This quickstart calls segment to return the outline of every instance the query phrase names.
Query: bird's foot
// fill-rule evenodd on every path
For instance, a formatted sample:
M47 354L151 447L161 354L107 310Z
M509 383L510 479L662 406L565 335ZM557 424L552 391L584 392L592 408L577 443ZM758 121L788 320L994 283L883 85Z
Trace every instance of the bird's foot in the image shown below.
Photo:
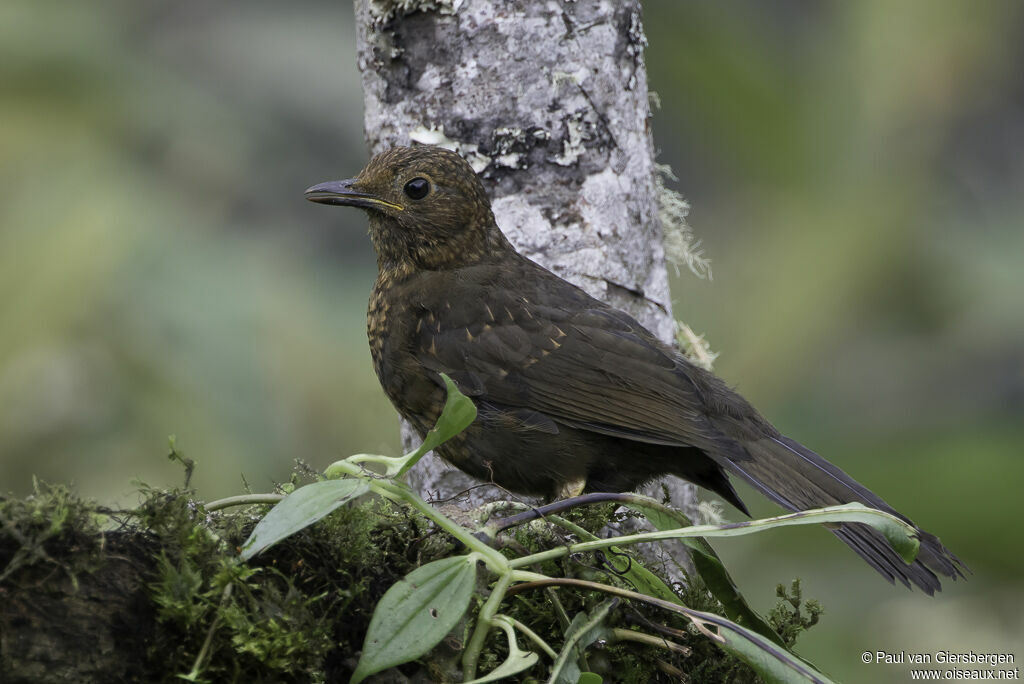
M582 476L565 482L560 485L555 494L555 500L567 499L581 495L585 488L586 484L586 478Z

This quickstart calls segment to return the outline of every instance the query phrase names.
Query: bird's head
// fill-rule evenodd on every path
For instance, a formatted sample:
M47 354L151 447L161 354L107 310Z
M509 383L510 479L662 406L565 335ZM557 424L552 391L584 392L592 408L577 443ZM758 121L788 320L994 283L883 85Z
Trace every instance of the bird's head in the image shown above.
M306 190L305 198L317 203L357 207L366 210L369 216L369 230L381 268L413 268L439 270L464 266L498 257L511 247L496 225L487 195L471 166L456 153L436 146L393 147L374 157L355 178L318 184Z

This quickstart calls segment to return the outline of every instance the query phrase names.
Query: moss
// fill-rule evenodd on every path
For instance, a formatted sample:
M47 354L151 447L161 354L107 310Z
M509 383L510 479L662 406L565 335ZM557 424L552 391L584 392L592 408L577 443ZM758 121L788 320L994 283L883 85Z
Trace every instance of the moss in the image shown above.
M782 584L777 585L776 594L779 600L767 616L769 623L780 634L789 649L794 646L799 635L818 623L820 618L824 611L820 603L814 599L803 600L799 579L793 579L788 592Z
M748 666L740 660L725 653L710 641L694 629L687 626L687 633L691 636L684 644L692 649L691 655L687 660L689 665L684 670L692 683L707 683L738 684L761 681L757 674ZM710 593L699 577L691 577L687 587L682 590L681 597L685 605L696 610L724 615L723 607Z
M376 602L391 584L415 567L434 558L424 558L424 550L432 545L418 544L429 532L425 522L376 499L348 506L268 550L245 565L237 564L237 550L259 516L248 513L207 513L187 496L153 492L138 510L148 529L160 538L156 581L151 584L153 600L159 607L160 633L151 653L179 674L192 671L197 654L205 650L210 657L198 667L203 679L213 681L325 681L345 678L351 671ZM434 545L438 557L452 551L451 545Z
M208 513L189 488L166 490L142 488L140 506L130 511L109 511L76 498L67 488L38 484L34 495L24 500L0 500L0 592L30 613L40 609L43 594L54 596L56 578L86 598L74 662L81 662L93 640L114 652L109 665L98 662L93 673L76 681L94 681L101 672L105 681L178 681L183 675L194 681L241 682L323 682L348 680L376 604L390 586L414 568L463 550L411 510L371 497L343 507L244 564L238 562L238 549L268 506L253 506ZM681 671L689 682L755 682L754 672L691 629L684 618L638 603L622 601L614 606L603 626L655 634L669 630L667 638L692 650L688 655L606 636L586 649L582 665L611 681L678 682ZM608 600L602 593L565 588L521 592L507 598L500 612L527 625L557 650L572 619ZM531 569L553 576L581 578L632 589L622 569L643 560L632 551L584 553L547 561ZM769 618L789 644L818 620L820 605L802 598L797 582L787 591L779 588L780 602ZM509 556L561 546L572 539L566 531L545 522L520 526L507 536ZM437 679L450 676L458 662L462 640L451 637L419 661L399 668L406 674ZM722 608L696 578L674 588L684 603L694 609L722 614ZM565 514L574 523L596 534L614 515L614 506L577 508ZM125 561L136 579L109 582L112 592L102 597L89 587L112 563ZM500 664L507 654L506 641L495 632L481 655L481 673ZM99 633L98 606L114 611L107 641ZM22 618L1 614L0 631ZM487 591L487 573L480 573L482 594ZM58 655L66 650L60 642L48 649ZM27 675L19 681L47 681ZM31 672L57 671L49 665ZM532 647L520 634L520 647Z
M442 14L454 14L453 0L370 0L369 5L370 15L378 25L383 25L393 20L397 17L406 15L416 12L436 11Z
M0 594L31 613L43 594L71 602L77 594L95 601L91 585L111 562L129 559L136 580L124 592L137 590L138 596L106 616L103 605L87 609L83 631L107 623L119 623L110 648L127 650L111 660L132 660L132 675L111 676L109 680L174 681L189 673L195 681L298 682L343 681L351 673L375 604L390 585L419 565L453 552L454 546L442 535L435 535L424 519L377 499L343 507L317 524L286 540L244 565L237 561L237 550L267 506L207 514L190 489L162 490L143 488L139 507L131 511L109 511L74 496L66 487L38 484L34 495L22 500L0 498ZM23 624L22 616L6 613L0 631ZM83 634L72 637L86 652L95 635ZM33 663L17 659L2 664L31 670ZM65 647L57 642L51 649L57 659Z
M25 499L0 498L0 583L29 567L40 577L54 572L63 574L77 585L79 574L95 569L101 561L103 541L99 525L100 518L95 507L75 497L67 487L34 481L34 493Z

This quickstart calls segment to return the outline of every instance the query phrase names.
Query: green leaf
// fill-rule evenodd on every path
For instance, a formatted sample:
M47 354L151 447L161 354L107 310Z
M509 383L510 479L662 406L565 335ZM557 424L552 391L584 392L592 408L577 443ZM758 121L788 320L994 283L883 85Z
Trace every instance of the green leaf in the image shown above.
M372 674L418 658L429 651L453 629L467 610L476 581L477 554L470 554L437 560L414 570L388 590L377 605L369 625L359 662L350 682L356 684Z
M780 646L784 646L783 640L760 614L749 605L712 547L703 537L680 539L692 551L691 556L696 570L712 595L721 603L728 618L771 639ZM634 495L627 506L641 513L660 531L692 526L690 519L683 513L640 495ZM661 593L654 593L641 589L645 593L662 598L669 598ZM679 603L678 598L668 599Z
M599 674L592 672L582 672L579 677L576 684L602 684L603 678Z
M407 460L397 475L405 474L425 454L439 446L465 429L475 420L477 413L476 405L467 397L460 392L452 380L442 372L441 377L445 383L447 393L446 402L441 414L433 429L429 431L421 445L415 450L406 456Z
M488 674L465 683L466 684L483 684L487 682L497 681L508 678L533 666L539 658L536 653L521 650L518 646L511 620L499 617L493 622L505 631L508 641L509 655L504 662Z
M242 560L248 560L272 545L316 522L343 504L369 491L369 483L359 479L342 479L316 482L297 489L282 500L270 510L256 526L243 546L241 554Z
M907 564L913 562L917 555L920 544L917 536L917 530L909 523L891 514L871 508L859 503L850 503L842 505L819 508L775 517L720 525L699 526L691 529L694 534L707 537L721 537L738 536L775 528L798 525L834 523L859 523L869 525L883 534L888 542Z
M503 663L486 675L467 682L464 684L483 684L487 682L501 681L521 672L531 667L539 660L538 654L517 649L510 653Z
M581 613L576 615L566 632L566 640L551 670L548 684L576 684L582 675L581 671L571 656L575 653L580 653L591 644L602 638L608 638L607 629L604 621L611 609L618 603L618 599L609 599L602 602L589 613Z
M832 681L813 666L778 644L758 634L717 615L684 608L685 614L689 617L698 630L724 650L731 653L747 664L762 676L766 681L787 684L803 683L810 684L832 684Z
M620 577L627 580L641 593L677 603L682 605L682 601L663 580L638 562L616 556L609 556L608 561L620 572ZM609 551L617 551L616 547L611 547ZM621 561L623 567L619 567L617 561Z
M434 427L427 434L423 442L417 449L399 457L389 457L372 454L357 454L335 463L326 469L325 476L329 478L341 477L346 474L352 474L348 465L368 462L384 466L384 477L393 479L401 476L414 466L424 455L453 437L470 425L477 415L475 404L461 393L448 375L440 374L446 385L446 402Z

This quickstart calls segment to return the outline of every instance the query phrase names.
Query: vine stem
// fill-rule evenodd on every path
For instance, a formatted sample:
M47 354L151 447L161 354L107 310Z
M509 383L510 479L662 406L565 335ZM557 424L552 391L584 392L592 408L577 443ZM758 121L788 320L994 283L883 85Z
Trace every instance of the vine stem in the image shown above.
M632 630L620 628L613 628L610 633L617 641L631 641L659 648L685 656L689 656L692 652L691 648L663 638Z
M210 649L214 635L221 621L221 616L218 612L214 617L209 627L203 644L193 664L192 670L186 675L180 675L180 677L188 681L198 681L198 678L202 671L202 664L206 659ZM228 583L222 592L220 604L223 607L229 599L232 593L233 583Z
M911 562L916 555L918 543L913 536L914 530L908 523L888 513L866 507L861 504L851 503L755 520L717 525L699 525L623 536L612 539L601 539L567 545L508 561L511 567L516 568L561 557L570 554L645 542L702 537L726 537L752 534L764 529L793 525L819 524L823 522L854 522L872 524L871 519L881 519L895 524L905 532L914 545L912 554L903 556L906 562ZM887 529L879 529L888 537L890 545L894 543Z
M479 554L491 570L497 574L507 573L511 568L509 560L496 550L476 537L460 525L438 511L405 485L381 478L369 476L364 468L351 462L342 460L332 464L329 469L331 478L343 473L369 482L373 491L393 501L403 502L419 511L471 550ZM369 457L362 461L371 461Z
M371 486L376 491L389 494L389 498L398 498L405 502L433 521L440 527L450 534L472 551L477 552L493 572L501 574L508 574L511 567L508 559L496 550L483 542L457 523L437 511L434 507L427 503L405 486L396 486L382 480L374 480Z
M512 581L512 572L506 572L499 577L489 597L481 609L472 635L463 654L462 662L464 680L469 681L476 678L476 672L480 654L487 635L494 625L493 620L504 597Z
M234 506L260 504L275 504L281 501L285 495L279 494L247 494L228 497L212 501L204 505L207 512L211 512Z
M523 623L509 616L503 615L495 616L495 621L503 621L522 633L541 649L554 661L557 657L557 653L535 632L529 627Z

